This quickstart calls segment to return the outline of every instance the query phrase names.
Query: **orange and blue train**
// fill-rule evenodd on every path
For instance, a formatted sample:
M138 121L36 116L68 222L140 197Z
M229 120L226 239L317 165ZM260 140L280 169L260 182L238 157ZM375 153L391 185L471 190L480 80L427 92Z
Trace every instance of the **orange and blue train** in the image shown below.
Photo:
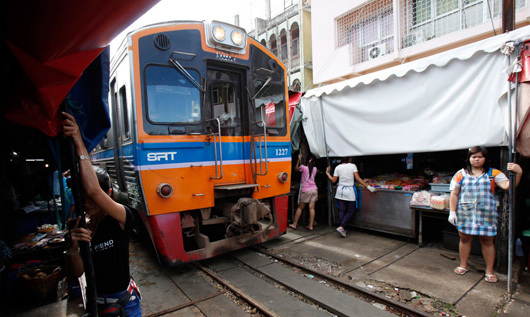
M112 179L115 199L137 211L155 247L160 261L170 266L211 257L279 237L287 228L287 195L290 191L291 155L288 110L288 90L286 82L286 70L280 60L238 26L217 21L203 22L162 22L144 27L128 34L110 62L109 110L112 128L91 154L92 163L106 168Z

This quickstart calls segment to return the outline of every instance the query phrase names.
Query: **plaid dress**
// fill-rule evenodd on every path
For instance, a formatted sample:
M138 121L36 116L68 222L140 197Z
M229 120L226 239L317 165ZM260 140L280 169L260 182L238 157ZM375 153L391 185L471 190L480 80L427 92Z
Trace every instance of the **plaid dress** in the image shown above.
M486 173L478 177L473 177L464 171L463 176L457 209L457 230L465 234L484 236L495 236L497 232L497 216L496 201L491 188L491 181Z

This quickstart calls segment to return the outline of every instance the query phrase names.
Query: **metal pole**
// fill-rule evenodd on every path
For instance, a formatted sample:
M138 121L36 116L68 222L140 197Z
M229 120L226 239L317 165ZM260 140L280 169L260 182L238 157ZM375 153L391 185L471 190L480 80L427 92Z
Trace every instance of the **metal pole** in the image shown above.
M97 293L95 281L95 275L91 253L89 243L87 242L79 242L80 248L80 253L82 258L87 284L87 297L86 312L85 316L98 316L97 303ZM81 217L78 226L82 228L87 228L85 219L86 213L83 197L81 194L82 185L80 179L80 170L76 152L72 139L69 137L66 142L68 146L67 150L70 157L69 158L72 165L71 171L72 189L76 210Z
M508 237L508 281L507 286L508 300L511 300L513 285L512 281L513 271L512 267L513 263L514 233L514 219L515 197L515 174L510 171L509 176L510 185L509 187L508 200L509 205L508 210L509 214ZM513 110L512 109L512 105L511 98L509 103L510 115L510 131L511 137L510 144L511 150L509 156L509 162L515 162L516 155L517 121L518 96L519 80L519 71L516 69L515 80L515 98ZM520 52L520 45L517 45L516 54L516 60L518 63Z
M332 186L331 182L328 177L326 177L327 181L327 189L328 211L328 226L332 226L335 222L335 218L332 205L333 200L332 193ZM328 150L325 129L325 122L323 108L321 99L319 99L320 103L320 107L322 124L322 128L325 146L325 153L327 162L327 166L330 167L330 160L328 156Z

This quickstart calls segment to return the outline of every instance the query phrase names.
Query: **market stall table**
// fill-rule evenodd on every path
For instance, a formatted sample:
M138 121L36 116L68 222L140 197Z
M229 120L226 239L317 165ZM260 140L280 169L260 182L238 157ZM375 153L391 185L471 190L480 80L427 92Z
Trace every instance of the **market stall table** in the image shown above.
M423 246L423 217L447 218L449 214L449 209L445 209L441 210L432 208L428 206L420 206L410 205L410 209L418 213L419 224L418 225L418 246Z
M414 193L410 191L383 189L378 189L375 193L371 193L368 189L362 188L361 208L352 219L351 224L356 227L383 232L412 238L416 238L416 224L415 213L409 209L411 198Z

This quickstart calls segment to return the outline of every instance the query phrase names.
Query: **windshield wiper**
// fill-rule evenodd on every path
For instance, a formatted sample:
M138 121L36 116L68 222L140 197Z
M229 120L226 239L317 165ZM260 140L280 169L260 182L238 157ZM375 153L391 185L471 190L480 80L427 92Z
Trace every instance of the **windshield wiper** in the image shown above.
M262 84L258 91L257 91L252 99L255 99L263 90L269 83L272 79L272 77L268 77L266 81Z
M179 71L179 73L185 77L197 88L202 92L205 93L205 89L192 77L189 73L176 59L170 58L169 59L169 60L174 66L177 71Z

